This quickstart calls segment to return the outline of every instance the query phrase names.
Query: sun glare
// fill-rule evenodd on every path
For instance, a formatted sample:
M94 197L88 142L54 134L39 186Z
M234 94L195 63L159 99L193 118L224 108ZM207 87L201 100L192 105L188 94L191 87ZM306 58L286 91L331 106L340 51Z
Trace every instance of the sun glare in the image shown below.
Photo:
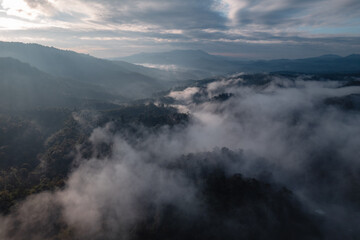
M14 16L27 19L30 20L32 20L38 17L40 13L39 11L28 6L28 5L25 1L21 0L3 0L1 6L2 4L2 8L6 11L6 14L10 16Z

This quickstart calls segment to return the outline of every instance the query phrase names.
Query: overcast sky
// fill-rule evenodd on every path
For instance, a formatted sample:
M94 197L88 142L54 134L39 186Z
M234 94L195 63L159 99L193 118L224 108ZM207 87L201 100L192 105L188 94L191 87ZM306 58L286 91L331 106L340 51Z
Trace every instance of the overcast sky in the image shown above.
M360 53L360 0L100 0L0 0L0 40L9 41L32 42L64 49L69 49L104 58L130 55L134 53L164 51L175 49L200 49L213 54L250 58L297 58L329 54L347 55L353 53Z

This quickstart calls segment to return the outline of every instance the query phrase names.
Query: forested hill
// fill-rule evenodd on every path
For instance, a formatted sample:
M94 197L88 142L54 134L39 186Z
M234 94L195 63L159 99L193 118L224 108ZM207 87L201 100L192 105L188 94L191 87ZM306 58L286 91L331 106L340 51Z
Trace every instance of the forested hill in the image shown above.
M61 107L79 107L90 101L103 102L107 102L115 100L120 101L125 99L118 95L112 95L105 89L96 85L71 79L53 76L47 73L41 71L36 68L12 58L0 58L0 109L11 110L26 110L38 108Z
M12 57L37 68L42 71L55 76L93 84L103 87L110 93L124 96L132 99L150 96L154 92L168 87L167 83L142 74L134 71L131 69L109 61L93 57L89 55L81 54L71 51L67 51L35 44L30 44L7 42L0 42L0 57Z

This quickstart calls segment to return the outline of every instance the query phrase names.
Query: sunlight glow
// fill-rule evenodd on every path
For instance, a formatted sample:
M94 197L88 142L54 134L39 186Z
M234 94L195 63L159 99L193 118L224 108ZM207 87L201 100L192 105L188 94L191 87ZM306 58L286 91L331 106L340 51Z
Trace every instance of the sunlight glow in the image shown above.
M5 10L7 15L32 20L36 19L39 15L43 15L42 14L39 10L29 7L27 3L25 1L21 0L3 0L1 5L4 10Z
M35 24L31 23L16 19L10 18L4 18L0 17L0 30L22 30L32 28L39 27L38 24Z
M235 24L236 20L236 15L239 10L246 7L249 4L245 1L240 0L222 0L219 4L217 9L225 13L229 20L232 24Z

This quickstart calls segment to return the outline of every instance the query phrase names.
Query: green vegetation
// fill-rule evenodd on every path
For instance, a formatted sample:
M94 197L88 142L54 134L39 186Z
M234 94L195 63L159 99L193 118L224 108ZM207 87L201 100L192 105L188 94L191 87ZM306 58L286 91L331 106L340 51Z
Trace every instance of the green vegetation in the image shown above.
M49 109L15 112L1 112L0 117L0 213L7 213L18 202L31 194L46 191L51 191L64 186L64 182L73 166L75 155L79 152L83 158L87 159L97 154L110 154L110 146L103 145L101 151L96 151L88 139L95 127L104 127L107 123L112 122L114 132L136 134L140 135L139 126L143 126L150 131L154 131L164 125L172 126L187 122L188 115L177 113L175 109L151 104L138 104L130 106L126 106L111 110L100 111L86 110L73 112L69 109Z

